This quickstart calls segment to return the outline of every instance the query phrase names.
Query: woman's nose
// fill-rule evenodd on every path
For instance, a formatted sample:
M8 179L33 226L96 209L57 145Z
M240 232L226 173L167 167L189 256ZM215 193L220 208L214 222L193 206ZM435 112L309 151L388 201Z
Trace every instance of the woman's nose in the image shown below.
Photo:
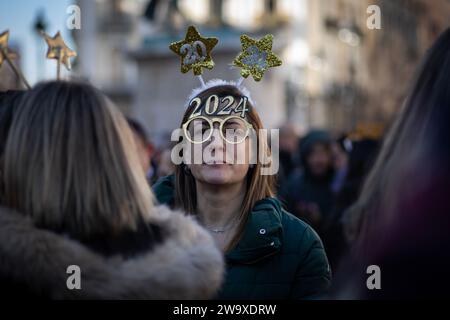
M208 148L215 150L223 150L224 148L224 142L222 138L221 137L220 131L218 128L214 128L210 139L210 143L208 144Z

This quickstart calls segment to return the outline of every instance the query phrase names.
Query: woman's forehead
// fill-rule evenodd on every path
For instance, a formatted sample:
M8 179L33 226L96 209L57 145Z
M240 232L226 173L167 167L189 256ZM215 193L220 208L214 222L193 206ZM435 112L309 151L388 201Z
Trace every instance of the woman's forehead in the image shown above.
M200 116L211 118L213 117L224 118L231 116L238 116L245 119L251 108L248 97L243 95L233 95L225 93L213 93L206 95L200 95L193 98L189 104L191 111L189 118Z

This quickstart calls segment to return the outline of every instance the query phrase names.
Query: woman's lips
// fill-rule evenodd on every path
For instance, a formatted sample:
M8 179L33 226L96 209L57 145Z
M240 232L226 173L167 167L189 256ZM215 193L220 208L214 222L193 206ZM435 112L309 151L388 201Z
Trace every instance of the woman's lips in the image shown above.
M232 164L221 162L210 162L206 163L204 163L202 164L206 166L210 166L217 167L226 165L230 165Z

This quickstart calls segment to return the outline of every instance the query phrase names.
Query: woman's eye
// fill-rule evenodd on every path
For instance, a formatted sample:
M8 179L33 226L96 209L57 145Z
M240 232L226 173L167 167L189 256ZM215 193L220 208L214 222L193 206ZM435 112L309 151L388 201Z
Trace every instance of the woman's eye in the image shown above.
M194 131L194 134L204 134L207 130L207 128L205 127L199 127L198 129L197 127Z
M192 131L195 133L204 133L208 128L208 127L207 123L199 122L195 122L191 127Z

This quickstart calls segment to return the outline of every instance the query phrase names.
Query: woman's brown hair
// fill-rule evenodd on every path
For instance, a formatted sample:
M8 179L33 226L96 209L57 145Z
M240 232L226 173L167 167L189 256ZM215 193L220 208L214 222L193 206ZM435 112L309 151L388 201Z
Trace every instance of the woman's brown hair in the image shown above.
M103 94L88 84L69 82L55 81L38 85L25 96L14 117L5 148L4 161L4 204L30 216L36 225L53 230L67 233L72 236L81 239L100 234L113 234L126 230L135 230L139 221L146 220L153 208L152 195L133 149L134 145L132 135L124 117Z
M259 160L255 165L249 168L247 175L247 187L242 206L240 216L240 223L237 234L228 247L228 249L232 248L239 240L242 234L249 215L256 202L265 198L275 196L275 177L271 175L260 175L262 165ZM196 214L197 206L196 181L184 163L175 167L175 206L183 209L190 214ZM219 85L205 90L196 96L205 102L210 95L214 94L220 97L229 96L233 96L237 102L244 95L237 87L230 85ZM247 104L249 110L247 113L247 120L252 124L253 128L257 132L264 127L250 100ZM266 154L270 156L270 148L267 141L260 141L258 134L256 136L258 148L258 154L260 148L266 149ZM192 105L187 108L184 114L180 127L187 121L189 117L194 111L194 107ZM205 107L204 103L200 109Z

